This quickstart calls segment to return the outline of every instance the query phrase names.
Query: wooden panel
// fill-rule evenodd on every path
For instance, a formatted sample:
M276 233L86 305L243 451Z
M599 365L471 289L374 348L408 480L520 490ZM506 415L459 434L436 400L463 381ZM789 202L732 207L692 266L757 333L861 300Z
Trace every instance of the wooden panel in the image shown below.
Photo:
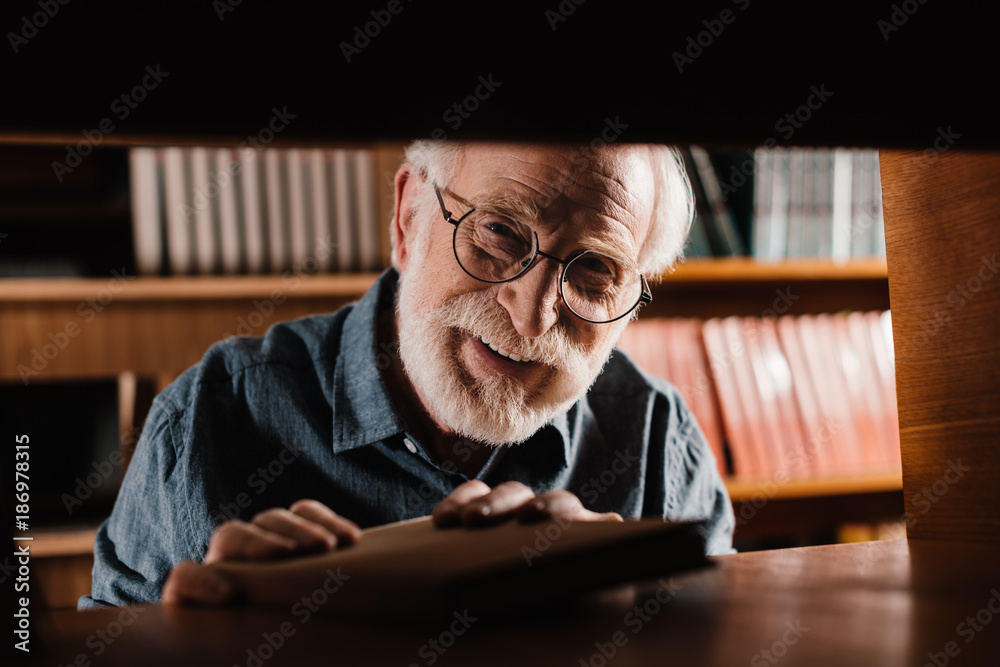
M93 377L111 377L130 370L140 375L177 374L200 360L207 347L229 335L262 335L274 323L316 313L332 312L363 293L363 288L347 295L306 295L282 290L211 298L193 294L186 298L141 294L145 288L137 279L134 292L127 288L98 313L80 312L80 301L41 297L32 303L0 299L0 331L4 331L4 344L0 350L0 379L25 382ZM369 286L375 277L366 277L365 281ZM303 286L312 283L312 279L303 279Z
M1000 296L997 259L1000 255L1000 154L951 151L934 155L919 151L883 151L880 155L896 368L904 490L911 538L1000 542Z
M832 496L874 492L901 491L902 485L899 475L889 474L830 478L814 478L808 477L788 479L782 484L773 479L752 480L730 477L725 480L728 492L732 501L750 501L760 497L769 498L798 498L814 496Z

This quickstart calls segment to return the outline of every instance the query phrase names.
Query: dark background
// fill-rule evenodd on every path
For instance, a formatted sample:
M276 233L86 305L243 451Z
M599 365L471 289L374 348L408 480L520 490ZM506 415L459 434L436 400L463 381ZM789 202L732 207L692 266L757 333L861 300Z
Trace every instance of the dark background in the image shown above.
M36 2L4 3L0 15L3 97L0 130L6 137L79 138L108 116L112 101L141 81L147 64L170 74L107 138L107 143L174 137L240 140L264 125L276 106L297 115L280 141L306 143L348 139L412 139L444 126L443 112L475 91L478 76L491 76L502 85L450 137L588 141L601 131L605 117L621 117L627 139L701 142L716 147L755 145L775 136L782 143L929 147L939 128L953 127L967 147L997 147L1000 136L995 121L996 31L1000 10L995 3L924 2L766 3L758 0L641 4L628 2L552 0L532 4L438 3L398 0L402 9L347 63L340 44L351 43L376 11L387 17L387 0L354 3L258 2L136 3ZM806 101L814 85L834 94L790 140L776 132L775 123ZM10 35L26 32L23 20L42 11L41 4L59 8L15 54ZM708 45L679 73L672 58L700 35ZM716 36L706 31L727 9L734 19ZM549 20L561 7L568 15L553 28ZM886 32L895 15L899 28Z

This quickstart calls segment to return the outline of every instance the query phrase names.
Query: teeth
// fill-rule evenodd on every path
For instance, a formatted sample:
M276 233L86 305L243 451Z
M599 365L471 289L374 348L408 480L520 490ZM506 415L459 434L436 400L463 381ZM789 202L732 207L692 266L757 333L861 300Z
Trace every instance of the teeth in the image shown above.
M481 337L478 338L483 344L488 346L492 350L502 356L508 358L514 362L525 363L529 363L535 361L507 351L487 341Z

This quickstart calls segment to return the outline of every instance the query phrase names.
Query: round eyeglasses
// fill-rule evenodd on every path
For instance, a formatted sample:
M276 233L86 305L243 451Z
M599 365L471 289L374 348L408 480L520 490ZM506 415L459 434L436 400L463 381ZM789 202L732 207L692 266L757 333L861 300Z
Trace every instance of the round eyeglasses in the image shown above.
M612 322L627 316L642 304L649 303L652 299L647 280L638 270L607 254L590 250L580 250L563 259L539 250L537 232L523 224L499 213L472 209L456 220L446 206L440 189L435 183L434 187L445 221L454 226L453 247L456 260L465 273L478 280L488 283L502 283L514 280L528 271L539 255L554 261L563 266L559 284L561 298L572 313L585 321L598 324Z

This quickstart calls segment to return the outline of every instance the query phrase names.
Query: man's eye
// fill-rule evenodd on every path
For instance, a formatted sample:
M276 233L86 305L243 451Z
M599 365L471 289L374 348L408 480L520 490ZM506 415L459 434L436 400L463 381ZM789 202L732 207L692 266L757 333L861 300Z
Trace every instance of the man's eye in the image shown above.
M611 275L615 273L608 264L601 260L595 257L586 257L579 260L579 262L584 270L599 274Z
M501 222L488 222L484 226L495 234L508 238L518 238L519 234L509 225Z

